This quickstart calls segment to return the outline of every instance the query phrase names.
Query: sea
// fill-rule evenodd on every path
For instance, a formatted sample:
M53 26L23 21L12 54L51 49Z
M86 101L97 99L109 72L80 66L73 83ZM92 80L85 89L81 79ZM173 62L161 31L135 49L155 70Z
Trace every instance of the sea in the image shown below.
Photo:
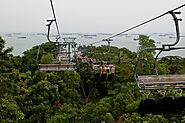
M9 47L13 47L14 50L13 50L12 54L16 56L18 56L18 55L22 56L24 51L26 51L32 48L33 46L40 45L43 43L49 42L48 41L45 33L16 33L18 32L9 33L5 32L7 33L0 33L0 35L6 42L6 48ZM102 39L105 39L113 35L115 35L111 33L62 33L61 36L63 38L68 38L68 37L72 38L76 38L75 41L79 46L82 45L86 45L86 46L90 45L95 42L102 41ZM112 39L114 40L110 42L111 46L114 46L120 48L126 48L132 51L137 52L139 47L139 41L138 39L140 34L138 33L128 33L126 34L122 34ZM161 44L173 43L176 41L176 37L174 33L150 33L146 34L143 34L149 36L150 38L154 40L157 47L161 47L163 45ZM185 57L185 49L183 50L179 50L162 52L160 56L160 57L173 55L176 56L180 56ZM178 42L177 47L185 47L185 33L182 33L180 39L179 44ZM101 42L99 43L92 44L95 46L108 45L107 42ZM55 41L55 35L51 33L51 39Z

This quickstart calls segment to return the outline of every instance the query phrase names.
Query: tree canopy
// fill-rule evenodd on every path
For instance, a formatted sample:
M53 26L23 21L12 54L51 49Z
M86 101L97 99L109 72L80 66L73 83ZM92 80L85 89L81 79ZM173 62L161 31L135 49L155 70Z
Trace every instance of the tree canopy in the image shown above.
M184 90L180 89L174 89L154 91L147 91L140 93L134 78L134 69L136 61L137 53L133 52L126 48L122 48L102 46L95 47L87 46L80 47L84 50L83 56L93 57L98 62L107 61L116 65L116 71L113 80L109 81L99 81L94 77L95 73L91 65L80 61L76 62L76 71L52 72L42 72L38 70L37 63L51 63L52 59L56 57L56 55L54 51L56 48L53 44L45 43L39 46L35 46L29 50L25 51L23 56L14 56L10 53L14 48L5 48L5 41L0 36L0 116L0 122L14 122L27 123L38 122L59 123L63 122L70 123L103 123L126 122L173 122L185 122L185 112L183 104L185 103ZM183 73L184 71L185 59L179 56L168 56L157 60L158 69L160 74L164 74ZM138 67L139 74L147 74L145 73L153 74L153 61L149 60L154 58L155 52L147 51L142 54L142 60ZM140 44L140 50L147 47L155 47L155 41L144 35L140 35L139 46ZM166 110L164 106L166 100L173 101L174 106L178 104L173 112ZM152 110L146 106L157 108L161 110ZM162 98L164 95L171 98ZM175 108L167 108L171 110Z

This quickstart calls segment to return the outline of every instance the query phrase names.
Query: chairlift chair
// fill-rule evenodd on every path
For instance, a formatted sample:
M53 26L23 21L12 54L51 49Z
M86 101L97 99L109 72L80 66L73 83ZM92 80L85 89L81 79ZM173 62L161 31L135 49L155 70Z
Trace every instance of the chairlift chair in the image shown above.
M111 63L109 62L111 61L106 62L108 61L104 61L103 66L101 65L102 63L98 65L99 69L98 72L94 71L96 72L96 76L99 76L99 80L102 81L110 81L114 78L115 72L115 65ZM108 51L103 53L105 55L110 53L110 42L113 40L111 39L104 39L101 41L106 41L108 44Z
M66 56L67 52L67 51L64 52L60 51L60 53L58 55L57 59L54 59L52 64L39 64L39 70L42 71L75 71L76 64L75 63L71 61L69 63L69 59L67 55Z
M51 19L53 20L48 20L46 21L50 23L47 24L48 29L47 34L47 38L49 42L54 44L59 51L57 52L58 56L57 59L55 59L54 63L50 64L39 64L38 66L40 71L67 71L65 70L70 71L75 71L76 64L75 63L76 60L71 58L71 53L74 53L74 57L76 54L76 49L75 49L77 45L74 41L76 38L66 37L68 38L63 38L64 42L62 43L58 41L60 38L60 34L59 32L57 38L56 36L56 41L52 41L50 38L50 32L51 26L53 22L56 22L56 19ZM68 41L68 40L72 40L73 41ZM66 51L63 50L65 49ZM70 50L73 49L72 51Z
M110 63L104 63L102 62L98 64L93 64L93 69L95 74L94 77L96 80L103 81L110 81L114 78L115 72L115 65Z
M106 62L108 61L103 61L100 63L93 62L92 67L92 68L94 71L94 76L95 80L104 81L110 81L114 78L115 70L115 65L111 63L108 63L111 61ZM93 53L91 50L90 54L101 54L105 55L110 53L110 42L113 40L111 39L104 39L101 41L106 41L108 44L108 51L101 53ZM88 59L87 61L89 61Z
M170 89L177 88L185 88L185 74L181 74L163 75L159 75L157 69L157 59L162 52L165 51L171 51L176 50L185 49L185 47L175 47L173 46L177 45L180 39L179 26L179 21L183 20L176 17L176 14L180 14L180 12L169 11L168 13L172 15L175 24L176 30L176 40L174 43L170 44L163 44L161 48L153 48L149 47L142 50L138 53L138 55L135 67L135 79L138 86L140 90L151 89L165 89L172 88ZM144 51L159 51L154 59L155 61L155 67L156 75L138 75L137 70L138 64L141 60L141 56Z

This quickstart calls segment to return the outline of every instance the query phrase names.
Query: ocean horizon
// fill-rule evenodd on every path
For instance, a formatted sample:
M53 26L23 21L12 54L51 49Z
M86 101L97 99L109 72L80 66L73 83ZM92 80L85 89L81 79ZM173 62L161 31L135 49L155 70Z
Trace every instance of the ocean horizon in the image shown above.
M16 56L21 55L19 56L23 55L23 52L32 48L33 46L40 45L43 43L49 42L48 41L45 33L11 33L5 32L7 33L0 33L0 35L6 42L6 47L13 47L14 50L13 50L12 54ZM90 44L112 36L115 33L62 33L61 36L63 38L68 37L72 37L76 38L75 42L76 41L78 45L90 45ZM111 46L114 46L120 48L126 48L132 51L133 51L137 52L138 46L139 48L138 39L140 34L138 33L125 33L127 34L122 34L119 36L115 37L111 43ZM164 44L169 43L174 43L176 39L175 37L175 33L147 33L143 35L151 36L149 37L154 40L157 47L161 47L163 43ZM162 53L160 57L164 56L175 55L185 57L185 55L184 50L178 50L176 51L170 51ZM178 45L176 46L184 46L185 48L185 33L181 33L181 37ZM107 45L107 42L103 42L99 43L93 45L95 46ZM51 39L55 40L55 35L51 33Z

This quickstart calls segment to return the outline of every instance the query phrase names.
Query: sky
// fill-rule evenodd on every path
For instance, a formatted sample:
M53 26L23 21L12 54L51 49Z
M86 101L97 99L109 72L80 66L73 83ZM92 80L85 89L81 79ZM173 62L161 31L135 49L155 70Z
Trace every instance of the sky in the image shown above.
M69 33L79 32L80 33L95 33L100 32L117 33L152 18L162 14L185 3L185 0L53 0L54 5L57 18L59 26L60 32ZM47 29L46 26L46 20L53 17L49 0L0 0L0 32L41 32L45 33ZM139 28L130 32L149 32L174 32L174 26L172 18L169 14L163 17ZM178 17L183 19L180 25L181 32L185 32L185 7L179 10L183 13Z

